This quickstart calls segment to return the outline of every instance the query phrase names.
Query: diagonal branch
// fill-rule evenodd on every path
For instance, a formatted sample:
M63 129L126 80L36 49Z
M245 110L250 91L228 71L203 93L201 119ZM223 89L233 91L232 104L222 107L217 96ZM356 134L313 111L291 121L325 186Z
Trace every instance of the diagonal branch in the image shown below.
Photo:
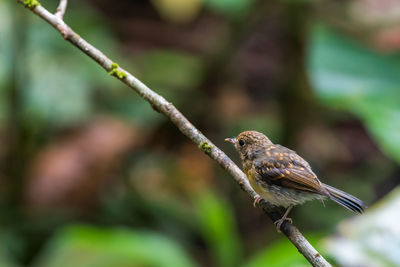
M60 32L64 38L90 57L105 69L110 74L114 76L131 88L143 98L150 103L154 110L166 116L179 130L196 144L205 153L214 160L231 175L244 191L250 195L254 199L258 196L250 186L244 174L236 164L222 151L217 147L195 127L191 124L181 112L171 103L153 91L131 74L120 67L96 48L90 44L73 31L62 19L66 5L67 0L60 0L61 9L55 15L46 10L37 0L16 0L30 9L36 14L46 21ZM331 266L308 241L295 226L285 221L280 229L296 247L301 254L314 266ZM262 200L261 206L270 218L275 221L281 218L281 212ZM66 2L64 6L61 2Z

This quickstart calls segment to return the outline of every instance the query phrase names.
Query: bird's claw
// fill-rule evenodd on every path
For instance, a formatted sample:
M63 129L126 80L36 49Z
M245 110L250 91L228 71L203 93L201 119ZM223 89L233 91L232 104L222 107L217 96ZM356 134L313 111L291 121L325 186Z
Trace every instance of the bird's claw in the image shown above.
M285 221L289 221L292 225L293 221L291 218L286 217L282 217L281 219L275 221L274 224L276 225L277 229L278 232L282 232L280 230L282 225Z
M255 207L257 207L260 203L261 199L262 200L264 199L260 196L258 194L253 203L254 208Z

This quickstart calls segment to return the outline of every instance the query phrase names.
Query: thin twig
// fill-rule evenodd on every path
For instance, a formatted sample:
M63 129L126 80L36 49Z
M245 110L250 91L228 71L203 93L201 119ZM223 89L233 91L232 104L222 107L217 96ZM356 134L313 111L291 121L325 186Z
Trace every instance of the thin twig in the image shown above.
M65 0L60 0L59 5L57 8L55 15L57 17L61 19L62 21L64 16L64 15L66 11L67 6L67 2L69 1Z
M57 16L51 13L41 6L38 5L33 7L29 6L31 10L58 30L63 36L67 40L94 60L108 72L123 82L139 94L143 98L150 103L154 110L163 114L172 121L181 132L198 145L200 149L213 159L232 176L235 181L239 184L241 188L251 196L253 200L258 196L249 184L244 174L236 164L222 151L217 147L186 119L186 118L175 106L153 91L131 74L118 66L118 65L107 57L99 50L86 41L77 34ZM301 254L314 266L331 266L306 239L294 225L284 222L282 225L281 230L296 247ZM281 218L281 212L263 201L260 204L269 217L274 221ZM26 6L26 0L16 0Z

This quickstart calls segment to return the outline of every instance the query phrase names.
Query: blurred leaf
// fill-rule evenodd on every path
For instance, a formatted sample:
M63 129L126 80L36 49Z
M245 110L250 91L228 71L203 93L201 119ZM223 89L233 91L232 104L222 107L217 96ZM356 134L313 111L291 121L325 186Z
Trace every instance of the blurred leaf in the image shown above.
M13 263L8 259L3 257L5 256L1 255L0 256L0 266L5 267L12 267L17 266L17 265Z
M11 27L13 11L8 1L0 0L0 45L1 43L0 50L0 58L2 63L2 67L0 69L0 86L3 83L5 78L7 78L9 72L11 67L11 55L10 51L12 50L12 42Z
M0 0L0 60L1 64L0 71L0 123L5 119L7 86L10 80L12 64L13 64L13 56L12 41L13 39L11 26L12 20L12 14L14 13L10 5L9 1L4 1Z
M0 267L10 267L19 266L17 262L21 261L28 246L29 246L24 237L21 233L11 228L20 223L14 221L13 226L7 224L12 222L15 217L5 210L1 210L2 218L2 223L0 227Z
M381 55L345 38L326 27L318 26L312 32L308 56L309 74L315 91L318 96L327 105L349 111L362 119L369 130L386 153L398 161L400 160L400 55Z
M231 17L237 17L245 15L250 8L254 2L254 0L204 0L204 4L211 9L224 15Z
M325 248L336 261L342 266L364 266L368 267L385 266L400 266L400 233L398 225L400 218L398 211L400 208L400 187L398 186L382 199L367 210L365 214L342 222L337 228L337 233L325 240Z
M213 255L216 261L214 265L223 267L226 266L237 266L241 258L241 246L233 213L230 206L215 194L211 192L202 191L196 200L196 210L198 214L199 222L208 245L212 250Z
M151 0L154 6L164 18L170 21L178 23L182 23L189 22L195 18L201 10L202 4L202 0Z
M299 251L295 248L291 242L284 238L283 238L275 242L259 252L252 256L244 266L245 267L250 267L269 266L280 267L289 266L294 267L309 266L308 262ZM320 236L311 236L307 235L307 239L312 243L317 242L320 238Z
M181 247L172 240L155 233L140 231L132 231L125 229L104 229L87 226L70 226L56 234L47 245L44 252L38 261L34 266L43 267L47 266L54 267L72 266L77 267L81 266L86 267L94 266L98 267L141 266L167 266L175 267L179 266L186 267L195 266L194 262L187 256Z
M6 254L1 251L0 252L0 266L5 267L15 267L18 265L13 262L12 261Z

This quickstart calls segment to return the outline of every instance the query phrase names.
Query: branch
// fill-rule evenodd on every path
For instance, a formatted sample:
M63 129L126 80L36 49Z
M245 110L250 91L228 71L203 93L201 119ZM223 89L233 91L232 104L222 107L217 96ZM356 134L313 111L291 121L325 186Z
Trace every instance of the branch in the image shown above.
M66 11L67 4L67 0L60 0L59 5L55 14L55 16L61 19L62 20L64 15Z
M185 118L186 117L171 103L153 91L131 74L107 57L99 50L90 44L73 31L62 19L62 15L64 14L67 1L61 0L57 13L54 15L41 6L37 0L16 0L46 21L61 33L64 38L90 57L106 70L110 74L114 76L131 88L143 98L150 103L154 110L165 115L179 130L196 144L206 154L214 160L231 175L244 191L250 195L254 199L258 196L249 184L244 173L240 169L226 154L217 147ZM295 226L285 221L280 229L296 247L301 254L314 266L331 266L306 239ZM278 209L273 207L264 201L261 201L260 205L271 219L275 221L281 218L281 214Z

